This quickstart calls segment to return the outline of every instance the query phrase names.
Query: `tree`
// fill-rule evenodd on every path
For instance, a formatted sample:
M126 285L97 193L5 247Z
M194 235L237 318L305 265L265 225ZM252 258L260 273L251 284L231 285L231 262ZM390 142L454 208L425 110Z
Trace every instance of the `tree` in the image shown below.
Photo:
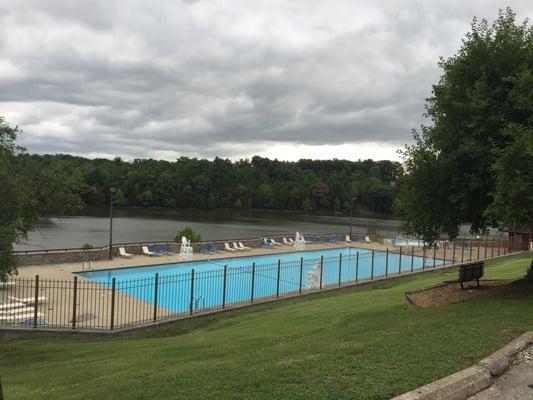
M319 182L313 187L312 192L312 196L316 203L318 208L327 209L331 206L331 193L328 184L323 182Z
M12 250L13 244L27 237L27 233L33 229L38 220L40 214L62 214L82 204L80 195L86 186L80 183L80 173L76 170L67 170L66 165L58 160L40 168L20 157L24 149L16 144L17 137L20 133L18 127L12 127L0 116L0 281L5 281L10 276L17 273L17 262Z
M533 45L533 30L526 21L517 25L515 14L509 9L505 9L491 27L485 20L474 19L471 31L463 41L462 47L456 55L445 60L441 59L438 65L445 71L438 84L433 86L432 96L427 100L426 111L431 123L414 132L415 145L406 147L403 153L407 174L401 186L399 205L407 220L406 229L409 233L418 234L431 243L442 234L454 238L458 235L460 223L470 222L472 232L483 232L494 220L494 215L487 212L495 198L496 182L495 165L501 151L514 142L518 130L509 127L531 128L531 111L533 107L532 85Z
M191 227L187 226L181 231L177 232L175 239L176 242L180 243L182 239L182 237L186 237L189 241L194 242L199 242L202 240L201 235L195 232Z
M487 210L487 217L493 221L493 225L503 227L517 231L527 231L533 227L533 130L518 126L510 126L506 132L513 138L509 146L500 151L493 168L495 176L495 187L493 195L493 202Z
M312 210L313 209L311 200L308 198L306 198L303 202L302 207L304 212L306 213L310 213Z

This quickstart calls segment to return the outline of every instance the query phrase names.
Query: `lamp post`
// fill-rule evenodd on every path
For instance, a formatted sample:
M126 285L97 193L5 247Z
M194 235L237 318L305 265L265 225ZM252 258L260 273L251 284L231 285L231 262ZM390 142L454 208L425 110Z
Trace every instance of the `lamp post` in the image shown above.
M350 241L352 237L352 229L353 211L353 203L355 199L355 197L353 197L351 198L350 215Z
M109 259L112 259L112 242L113 222L113 207L114 193L115 193L117 189L115 187L111 187L110 190L110 221L109 242Z

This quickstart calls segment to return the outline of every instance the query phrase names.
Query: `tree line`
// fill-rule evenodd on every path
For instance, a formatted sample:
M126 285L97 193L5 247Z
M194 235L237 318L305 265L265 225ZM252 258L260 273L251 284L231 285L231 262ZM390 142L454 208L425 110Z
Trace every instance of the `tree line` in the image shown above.
M115 204L120 206L213 209L220 208L241 209L301 210L307 212L349 213L353 197L355 209L369 213L391 214L397 185L403 174L401 163L389 161L303 160L295 162L272 160L258 156L233 162L227 159L217 158L210 160L182 157L174 161L147 159L138 159L128 162L117 157L113 160L105 159L90 159L61 154L55 155L39 155L23 153L18 155L18 166L20 170L59 170L62 176L69 176L68 182L80 196L86 206L100 206L109 204L111 187L116 187Z

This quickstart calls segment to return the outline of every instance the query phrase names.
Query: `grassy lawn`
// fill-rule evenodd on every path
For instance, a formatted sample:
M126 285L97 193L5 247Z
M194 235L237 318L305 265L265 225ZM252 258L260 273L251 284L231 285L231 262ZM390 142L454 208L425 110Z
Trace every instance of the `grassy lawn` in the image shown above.
M522 332L533 329L533 293L496 298L488 298L426 309L414 309L406 306L404 292L456 278L456 270L439 271L358 288L353 288L265 305L165 327L157 331L114 338L54 337L3 340L0 344L0 373L6 399L179 399L306 399L313 398L336 399L386 399L471 365ZM530 255L510 257L487 263L486 279L522 277L530 260Z

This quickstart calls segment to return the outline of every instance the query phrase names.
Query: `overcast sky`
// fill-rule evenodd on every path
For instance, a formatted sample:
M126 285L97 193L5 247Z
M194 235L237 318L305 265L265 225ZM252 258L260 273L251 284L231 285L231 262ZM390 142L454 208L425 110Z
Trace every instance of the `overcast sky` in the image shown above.
M493 20L499 7L512 6L520 20L533 16L533 1L452 0L442 1L387 0L267 1L92 0L88 1L0 0L0 115L24 130L20 141L32 153L68 153L92 157L163 158L171 160L181 156L242 158L257 154L273 158L294 160L300 158L397 159L396 149L411 140L410 130L422 123L423 103L439 76L438 56L450 56L457 51L474 15Z

